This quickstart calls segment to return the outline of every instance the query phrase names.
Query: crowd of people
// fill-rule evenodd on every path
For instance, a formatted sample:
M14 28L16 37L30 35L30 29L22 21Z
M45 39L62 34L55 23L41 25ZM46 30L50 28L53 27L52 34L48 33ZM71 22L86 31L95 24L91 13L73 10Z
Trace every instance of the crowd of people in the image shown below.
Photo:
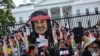
M25 32L16 32L15 34L11 35L6 35L1 37L0 42L0 56L17 56L22 55L26 53L26 49L28 48L28 41L27 36Z
M90 31L88 28L89 34L84 34L84 36L82 36L82 40L81 43L77 43L76 45L72 43L72 37L74 37L74 35L70 34L72 35L67 36L66 40L62 39L58 39L57 47L55 48L54 49L47 46L43 46L38 48L40 49L32 49L34 50L30 49L30 50L34 51L34 53L31 53L30 51L30 56L35 53L35 55L46 56L100 56L100 33L96 35L94 32L90 32ZM36 53L35 51L37 50L39 52ZM36 44L35 46L37 47Z
M49 27L51 27L51 31L50 29L49 31L49 34L47 34L44 36L50 35L47 39L48 39L48 43L41 46L38 46L38 43L35 42L36 40L37 39L31 37L37 37L37 38L39 37L35 36L35 32L33 33L29 36L27 36L26 32L27 32L25 28L23 27L22 27L19 29L15 31L12 34L8 35L10 34L5 35L0 38L0 56L100 56L100 24L98 24L97 23L96 28L92 28L92 29L90 28L83 30L83 34L82 32L79 34L77 35L80 36L81 34L81 37L77 37L75 36L76 34L75 32L71 31L65 27L64 27L59 24L59 26L57 26L53 24L52 23L52 28L49 24ZM46 31L46 33L48 33L47 28L49 29L46 24L46 21L43 21L43 20L47 20L48 23L49 21L49 19L46 19L50 17L46 14L42 12L42 13L40 13L42 11L38 11L40 12L35 14L34 16L34 13L32 14L32 18L34 22L34 24L37 24L32 27L34 27L37 29L33 30L42 35L44 35L43 33ZM52 37L51 35L54 35L53 36L53 41L49 40L50 39L50 36ZM40 18L37 20L43 19L42 21L35 21L38 19L36 18ZM43 23L42 27L40 27L41 25L39 24L42 24ZM78 41L74 39L78 38ZM38 14L40 15L36 15L37 14ZM42 16L45 15L47 16ZM42 29L44 28L45 30ZM77 29L76 31L78 31ZM34 41L35 43L33 43Z

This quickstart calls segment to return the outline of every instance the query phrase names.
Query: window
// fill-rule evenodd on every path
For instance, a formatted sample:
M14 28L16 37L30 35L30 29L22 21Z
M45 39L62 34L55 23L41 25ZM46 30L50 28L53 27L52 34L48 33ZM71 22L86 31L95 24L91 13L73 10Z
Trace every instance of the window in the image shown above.
M35 2L35 0L30 0L31 2Z
M67 14L68 16L68 12L64 12L65 17Z
M82 27L82 22L78 22L78 27Z
M78 8L77 13L77 15L80 15L80 10Z
M87 7L86 11L86 15L89 15L89 9Z
M21 17L19 17L19 23L23 23L23 18Z
M67 17L68 16L68 12L64 12L64 17Z
M95 13L98 14L98 7L95 7Z
M56 13L52 13L52 17L55 17L53 18L57 17Z
M91 23L89 19L88 23L88 27L91 27Z

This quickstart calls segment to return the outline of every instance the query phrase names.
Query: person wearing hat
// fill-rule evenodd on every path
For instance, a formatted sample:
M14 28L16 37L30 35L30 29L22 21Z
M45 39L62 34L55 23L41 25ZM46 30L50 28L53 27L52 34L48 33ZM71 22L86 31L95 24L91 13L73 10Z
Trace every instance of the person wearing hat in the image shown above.
M85 50L82 50L82 56L96 56L96 55L92 48L93 44L93 42L97 39L93 37L89 37L85 36L83 47L84 48L81 48Z

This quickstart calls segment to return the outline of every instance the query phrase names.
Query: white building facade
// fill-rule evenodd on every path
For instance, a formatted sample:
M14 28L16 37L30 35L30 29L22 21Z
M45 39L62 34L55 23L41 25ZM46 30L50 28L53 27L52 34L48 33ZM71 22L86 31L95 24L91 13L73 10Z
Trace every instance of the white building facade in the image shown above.
M62 18L67 15L79 14L89 12L94 12L95 14L96 11L100 11L100 0L29 0L32 2L30 4L26 4L26 3L17 7L14 9L12 9L13 15L16 19L17 23L18 22L22 21L20 22L24 21L24 22L28 21L29 18L32 12L33 13L35 11L40 10L45 12L48 13L49 16L52 17L62 17Z

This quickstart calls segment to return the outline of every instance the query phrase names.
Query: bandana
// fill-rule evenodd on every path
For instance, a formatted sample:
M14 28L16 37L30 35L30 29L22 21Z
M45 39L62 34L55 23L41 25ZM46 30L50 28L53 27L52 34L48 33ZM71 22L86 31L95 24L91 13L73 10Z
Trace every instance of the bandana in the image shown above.
M32 16L31 21L42 20L50 19L51 18L47 15L39 15L35 17L33 17Z

